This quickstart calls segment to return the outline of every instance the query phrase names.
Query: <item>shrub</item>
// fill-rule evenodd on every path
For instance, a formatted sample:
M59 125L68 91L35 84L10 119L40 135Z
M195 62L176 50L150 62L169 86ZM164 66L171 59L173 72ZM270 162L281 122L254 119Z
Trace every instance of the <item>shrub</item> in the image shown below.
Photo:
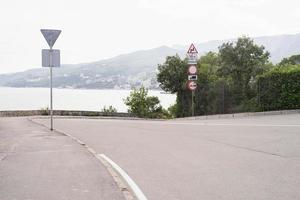
M300 109L300 65L288 65L290 66L278 67L258 77L258 95L259 105L262 110L271 110L294 109Z
M50 113L49 108L47 107L45 108L41 108L41 115L49 115Z
M134 114L139 117L146 118L167 118L169 117L167 111L164 110L160 104L158 97L154 96L148 96L148 90L143 87L139 88L141 89L134 89L126 99L124 99L124 103L129 107L128 111Z
M111 115L115 113L117 113L117 109L112 106L109 106L108 108L105 106L104 106L101 111L104 115Z

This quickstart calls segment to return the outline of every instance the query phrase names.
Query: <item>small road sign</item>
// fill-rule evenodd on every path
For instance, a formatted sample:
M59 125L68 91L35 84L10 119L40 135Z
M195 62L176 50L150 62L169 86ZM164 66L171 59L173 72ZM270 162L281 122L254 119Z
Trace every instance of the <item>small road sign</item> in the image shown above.
M191 74L196 74L197 72L197 67L194 65L192 65L188 67L188 73Z
M188 60L188 65L196 65L197 64L197 60Z
M42 66L45 67L60 67L60 50L54 49L51 50L47 49L42 49Z
M198 52L194 45L195 44L191 44L191 46L189 48L187 53L190 54L198 54Z
M197 75L188 75L188 80L192 80L193 81L197 80Z
M45 29L41 29L41 31L48 44L51 49L59 36L61 32L61 30Z
M187 58L190 60L197 60L197 54L187 54Z
M192 91L196 90L197 86L196 82L192 81L188 81L188 89Z

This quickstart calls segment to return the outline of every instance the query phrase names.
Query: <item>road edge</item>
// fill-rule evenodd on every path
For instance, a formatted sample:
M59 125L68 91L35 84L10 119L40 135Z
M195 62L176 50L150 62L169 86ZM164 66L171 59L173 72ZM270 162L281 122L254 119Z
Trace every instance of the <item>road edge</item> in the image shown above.
M103 162L105 162L111 166L114 170L115 171L122 177L125 182L126 180L127 185L129 185L131 189L134 193L137 199L140 200L147 200L146 196L144 194L140 188L138 186L130 177L124 170L113 161L105 155L103 154L98 154L99 159L103 160Z

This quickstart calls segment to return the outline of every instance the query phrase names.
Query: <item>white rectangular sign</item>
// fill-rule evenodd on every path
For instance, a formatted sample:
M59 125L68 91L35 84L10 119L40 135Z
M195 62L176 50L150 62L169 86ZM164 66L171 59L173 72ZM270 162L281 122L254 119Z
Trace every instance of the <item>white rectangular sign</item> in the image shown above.
M45 67L60 67L60 50L54 49L51 50L47 49L42 49L42 66Z
M193 80L191 81L197 80L197 75L188 75L188 80Z
M188 59L188 65L196 65L197 64L197 60L192 60Z

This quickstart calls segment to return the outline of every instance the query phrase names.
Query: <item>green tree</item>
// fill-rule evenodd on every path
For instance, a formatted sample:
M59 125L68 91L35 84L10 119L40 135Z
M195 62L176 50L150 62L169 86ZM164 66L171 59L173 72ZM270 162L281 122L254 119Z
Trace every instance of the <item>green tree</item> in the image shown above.
M282 66L297 65L299 65L300 63L300 55L292 55L294 56L289 56L291 57L287 58L282 59L282 61L277 65Z
M173 108L173 110L176 110L176 117L181 117L188 116L190 115L190 111L191 97L190 92L186 90L187 76L187 59L183 60L177 55L175 56L168 56L166 59L165 63L161 64L158 65L158 70L157 79L160 84L160 87L164 90L168 92L175 93L177 94L176 103L176 108Z
M254 43L253 40L247 37L241 37L234 43L231 42L225 43L219 47L219 53L221 62L221 66L219 70L220 75L224 77L231 82L233 97L234 104L239 105L255 96L255 89L250 86L256 76L263 73L266 69L266 65L268 64L269 54L263 46L259 46Z
M195 101L196 105L196 109L195 113L198 115L221 113L223 112L223 109L219 107L223 105L221 101L223 96L221 91L220 93L220 89L223 89L223 80L219 77L217 72L220 67L220 58L218 54L213 52L209 52L199 58L198 65L198 79L197 83L198 85L197 89L195 93L196 97Z
M186 85L188 76L187 71L188 65L186 60L181 60L179 56L173 56L171 57L167 57L166 62L163 64L158 66L158 70L159 72L157 76L158 81L162 89L169 92L176 93L177 95L176 104L172 106L169 110L172 115L178 117L185 117L191 115L191 104L192 102L191 91L188 90ZM215 101L215 95L214 91L216 82L219 78L217 75L217 71L219 67L220 61L218 54L210 52L205 55L201 57L197 64L198 72L198 86L195 92L195 114L200 115L213 113L219 108L215 108L213 103L211 103Z
M142 87L138 89L134 89L126 99L124 99L124 103L129 107L128 111L134 114L139 117L156 118L162 118L166 117L167 113L165 112L160 104L158 97L154 96L148 96L148 90L143 87Z
M187 71L187 61L185 60L181 60L179 56L177 55L175 56L168 56L164 64L159 64L158 66L158 70L157 79L160 84L160 87L165 91L173 93L173 94L178 92L183 89L185 89L186 85L187 75L186 77Z

